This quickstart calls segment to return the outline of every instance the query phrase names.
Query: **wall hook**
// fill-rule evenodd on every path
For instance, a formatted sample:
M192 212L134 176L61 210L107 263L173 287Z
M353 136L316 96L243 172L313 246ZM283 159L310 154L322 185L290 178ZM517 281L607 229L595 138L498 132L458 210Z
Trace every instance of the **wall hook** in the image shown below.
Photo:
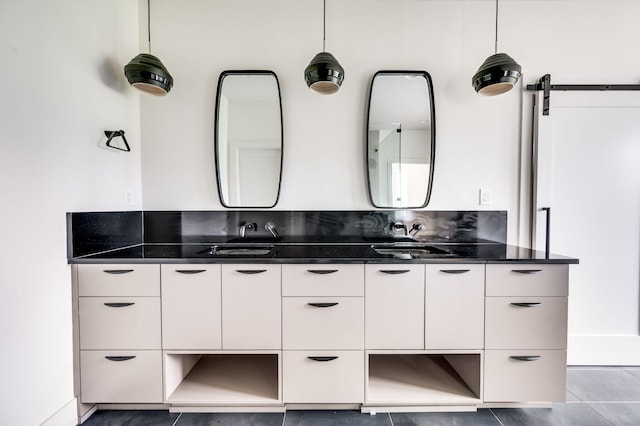
M106 146L110 148L127 152L131 151L130 147L126 139L124 130L105 130L104 132L107 137ZM111 144L112 139L117 137L121 137L124 142L126 148L122 148Z

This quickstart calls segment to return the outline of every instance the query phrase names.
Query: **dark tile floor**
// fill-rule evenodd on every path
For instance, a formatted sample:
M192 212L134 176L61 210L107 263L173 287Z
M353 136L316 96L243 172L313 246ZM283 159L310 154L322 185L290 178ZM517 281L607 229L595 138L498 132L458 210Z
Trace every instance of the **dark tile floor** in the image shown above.
M523 426L562 425L591 426L606 425L625 426L640 425L640 367L569 367L567 377L567 403L554 404L552 408L492 409L481 409L476 412L464 413L380 413L376 415L362 414L356 411L289 411L285 413L269 414L171 413L164 411L98 411L83 426L211 426L215 425L300 426L370 426L407 426L411 425L454 426L462 425L487 426Z

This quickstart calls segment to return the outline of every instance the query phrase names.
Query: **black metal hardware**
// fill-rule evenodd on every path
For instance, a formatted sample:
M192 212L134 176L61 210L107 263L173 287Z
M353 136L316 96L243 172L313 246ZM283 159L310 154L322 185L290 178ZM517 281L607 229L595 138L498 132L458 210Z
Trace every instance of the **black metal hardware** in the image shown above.
M533 356L510 356L510 358L520 361L535 361L540 359L542 357L540 356L537 355Z
M129 273L134 271L134 269L121 269L117 270L103 270L103 272L110 274L122 274Z
M308 272L316 274L329 274L334 273L339 271L334 269L332 270L307 270Z
M534 307L539 306L543 303L539 302L512 302L511 305L519 307Z
M540 209L546 212L546 219L545 240L545 256L548 260L550 253L550 230L551 212L551 208L549 207L544 207Z
M205 269L193 270L180 270L176 269L175 271L178 273L185 274L196 274L201 273L206 271Z
M126 361L137 357L135 356L105 356L106 359L112 361L120 362L122 361Z
M338 302L331 302L329 303L308 303L309 306L317 307L319 308L323 308L330 307L338 305Z
M470 269L456 269L452 270L446 269L448 270L441 270L439 271L444 273L451 274L461 274L465 273L470 272Z
M380 270L380 272L388 274L402 274L410 272L410 270Z
M265 272L267 271L263 269L261 270L236 270L236 272L244 274L256 274Z
M552 85L550 74L546 74L541 77L538 83L533 85L527 85L525 90L532 91L543 91L543 115L549 116L550 90L575 91L631 91L640 90L640 85L620 84L584 84Z
M526 274L534 274L542 272L542 270L540 269L514 269L511 271L515 273Z
M107 137L106 146L110 148L127 152L131 151L130 147L126 139L124 130L117 130L113 131L105 130L104 133ZM121 137L124 143L126 148L122 148L114 145L111 145L111 141L117 137Z
M135 304L134 303L134 302L125 303L123 302L108 302L104 303L105 306L117 308L130 306Z
M314 361L322 362L326 362L338 359L338 356L308 356L307 358Z

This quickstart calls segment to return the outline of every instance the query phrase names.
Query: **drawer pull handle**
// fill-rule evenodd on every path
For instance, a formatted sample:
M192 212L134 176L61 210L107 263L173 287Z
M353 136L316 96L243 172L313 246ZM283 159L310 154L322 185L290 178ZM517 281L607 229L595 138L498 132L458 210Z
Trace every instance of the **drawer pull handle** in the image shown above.
M130 360L134 358L136 358L136 356L105 356L106 359L112 361L118 362Z
M244 274L257 274L261 273L266 272L266 269L261 269L263 270L236 270L236 272Z
M134 271L134 269L115 269L111 270L103 270L103 272L110 274L124 274L129 273Z
M321 308L332 307L338 305L338 302L332 302L328 303L308 303L309 307L310 306Z
M307 358L314 361L322 362L326 362L338 359L338 356L308 356Z
M510 358L520 361L535 361L540 359L542 357L538 355L533 355L535 356L510 356Z
M445 270L441 270L439 271L445 273L450 274L461 274L465 273L470 272L470 269L447 269Z
M108 307L118 308L130 306L136 304L133 302L107 302L103 304Z
M380 272L388 274L401 274L410 272L410 270L380 270Z
M511 271L515 273L526 274L534 274L542 272L542 269L514 269Z
M511 305L519 307L534 307L539 306L543 303L541 302L512 302Z
M175 271L178 273L185 274L196 274L201 273L206 271L205 269L193 270L180 270L176 269Z
M311 273L324 275L325 274L329 274L334 273L339 271L336 269L328 270L306 270Z

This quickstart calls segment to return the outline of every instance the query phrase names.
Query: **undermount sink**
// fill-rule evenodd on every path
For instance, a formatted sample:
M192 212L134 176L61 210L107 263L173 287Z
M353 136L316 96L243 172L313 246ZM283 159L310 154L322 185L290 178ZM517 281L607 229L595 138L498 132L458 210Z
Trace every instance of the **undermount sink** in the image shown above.
M445 250L428 245L412 244L401 244L375 244L370 247L377 253L384 255L390 255L396 258L403 259L410 259L424 257L434 257L453 256L453 254Z
M200 254L207 254L213 256L265 256L270 254L275 246L252 246L224 245L212 245L212 246L197 253Z

